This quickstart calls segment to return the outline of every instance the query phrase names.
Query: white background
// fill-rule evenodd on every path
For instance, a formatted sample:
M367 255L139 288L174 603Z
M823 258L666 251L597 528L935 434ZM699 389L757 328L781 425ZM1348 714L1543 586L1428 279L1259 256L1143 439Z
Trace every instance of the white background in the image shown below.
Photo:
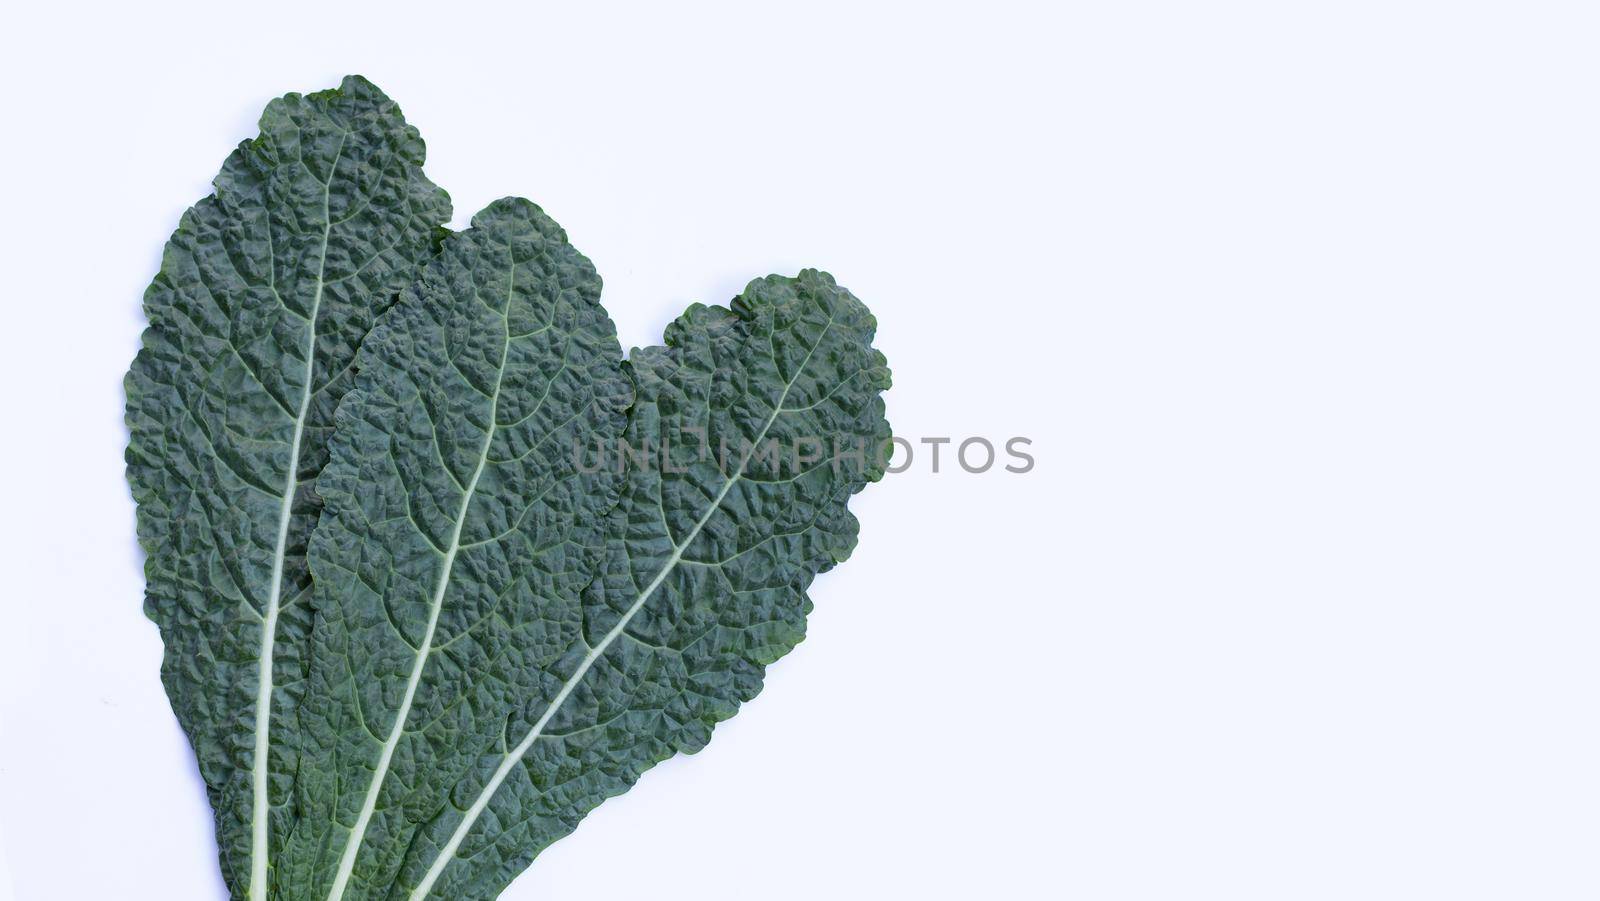
M457 226L494 197L519 193L543 204L598 266L625 345L647 345L689 300L725 301L753 276L819 265L872 305L895 376L889 416L901 436L1030 436L1038 467L1029 474L929 472L926 457L856 499L864 530L855 559L816 581L810 637L704 753L664 764L542 856L506 899L1375 899L1593 899L1600 896L1600 432L1597 428L1600 212L1597 23L1579 3L1176 3L633 7L279 3L32 5L9 12L3 51L3 485L0 686L0 854L19 899L221 899L205 800L158 680L159 636L140 611L142 576L122 467L121 380L143 325L138 303L168 234L272 95L325 88L358 71L393 95L429 143L428 174L453 194Z

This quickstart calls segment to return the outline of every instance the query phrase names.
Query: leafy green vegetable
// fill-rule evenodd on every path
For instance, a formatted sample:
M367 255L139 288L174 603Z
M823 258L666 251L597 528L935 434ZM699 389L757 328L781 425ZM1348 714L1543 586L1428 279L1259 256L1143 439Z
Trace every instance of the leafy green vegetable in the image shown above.
M870 346L877 323L862 304L825 274L809 270L792 279L774 276L752 282L728 309L695 305L667 329L666 346L634 352L630 368L637 396L628 427L628 446L657 448L649 467L631 464L620 502L609 519L602 570L577 609L563 604L550 610L578 638L543 674L540 686L507 727L508 748L459 779L409 850L399 884L412 898L493 899L545 847L569 833L592 808L629 788L646 769L678 752L695 753L709 741L714 726L759 692L767 666L802 640L812 578L850 556L859 526L845 505L852 494L882 476L889 429L880 392L891 384L885 359Z
M215 193L185 212L143 301L150 324L127 379L128 476L138 508L138 534L146 553L146 612L160 627L166 649L162 673L173 708L194 747L215 813L222 868L233 896L266 899L271 862L288 829L291 782L296 764L294 710L305 677L311 620L304 550L318 511L313 483L324 463L336 406L351 381L350 364L376 313L415 277L417 263L433 253L439 227L451 217L448 196L423 176L424 144L388 97L362 78L350 77L337 89L305 96L290 94L269 104L260 121L261 135L230 154L214 183Z
M714 727L759 691L765 668L802 639L811 578L849 556L858 532L846 500L883 471L885 361L870 345L876 323L863 305L821 272L754 281L729 309L696 305L667 330L667 346L636 352L627 370L637 393L622 447L649 452L619 460L620 413L631 392L617 376L614 332L595 301L600 282L554 224L526 202L504 200L478 217L380 324L362 352L358 384L341 412L332 460L321 482L329 503L310 553L319 608L313 683L303 712L331 767L309 754L301 778L306 815L285 869L287 899L492 898L542 850L661 759L702 748Z
M423 142L372 84L351 76L336 90L273 101L261 119L262 134L229 156L210 196L185 214L145 299L150 325L127 380L128 470L148 558L146 608L167 644L162 678L197 755L216 815L224 876L235 899L491 899L544 849L660 760L704 747L715 725L760 691L766 668L803 639L812 578L850 556L858 531L847 500L885 472L887 362L871 345L877 323L864 306L823 272L754 280L729 308L694 305L667 329L665 344L623 359L594 268L541 209L513 197L489 205L465 232L444 238L449 198L422 175Z
M630 368L637 393L626 446L655 446L649 467L630 462L626 485L606 529L605 559L579 610L560 609L578 640L544 672L541 689L507 732L508 747L490 770L470 770L411 847L401 879L411 898L492 898L546 846L572 831L592 808L629 788L655 762L703 748L714 728L762 689L765 667L794 648L804 635L810 580L851 555L859 525L845 506L852 494L883 475L883 450L890 435L880 392L890 385L890 371L871 343L877 324L862 303L824 274L808 269L797 278L768 277L749 284L730 309L694 306L667 329L666 346L635 352Z
M574 643L579 594L595 570L605 513L615 504L621 480L615 471L582 472L571 445L619 438L631 396L614 327L599 304L600 278L555 223L529 202L507 198L477 214L471 228L447 239L440 256L380 321L359 353L357 381L340 409L330 462L318 483L327 505L308 554L316 582L313 680L301 714L308 745L299 776L302 816L278 876L281 898L384 898L422 817L431 817L450 801L444 791L500 751L522 704L544 690L545 674Z

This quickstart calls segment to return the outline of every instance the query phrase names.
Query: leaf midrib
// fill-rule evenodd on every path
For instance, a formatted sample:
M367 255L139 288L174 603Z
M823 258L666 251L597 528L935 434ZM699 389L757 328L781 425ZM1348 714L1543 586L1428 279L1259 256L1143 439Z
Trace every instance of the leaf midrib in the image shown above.
M502 353L490 402L489 418L476 467L465 489L429 612L429 619L424 633L415 650L415 658L404 695L370 781L361 811L349 837L328 896L328 901L340 901L346 889L368 827L375 812L377 799L386 778L420 684L422 674L433 651L433 641L442 609L444 596L449 585L466 517L488 459L489 451L498 427L498 404L510 348L509 315L515 280L516 264L513 260L509 270L506 305L502 313L503 338Z
M304 428L313 395L318 314L326 283L326 264L333 223L331 216L331 187L349 132L344 131L331 164L324 186L323 208L324 226L316 285L307 319L306 359L302 397L294 422L284 493L281 500L279 529L270 581L267 607L262 618L262 635L259 652L252 776L252 858L249 897L263 901L267 898L267 874L269 867L269 800L268 795L271 703L274 686L273 658L294 496L298 488L298 467ZM276 258L268 260L276 295ZM266 224L270 241L272 224L269 216Z

